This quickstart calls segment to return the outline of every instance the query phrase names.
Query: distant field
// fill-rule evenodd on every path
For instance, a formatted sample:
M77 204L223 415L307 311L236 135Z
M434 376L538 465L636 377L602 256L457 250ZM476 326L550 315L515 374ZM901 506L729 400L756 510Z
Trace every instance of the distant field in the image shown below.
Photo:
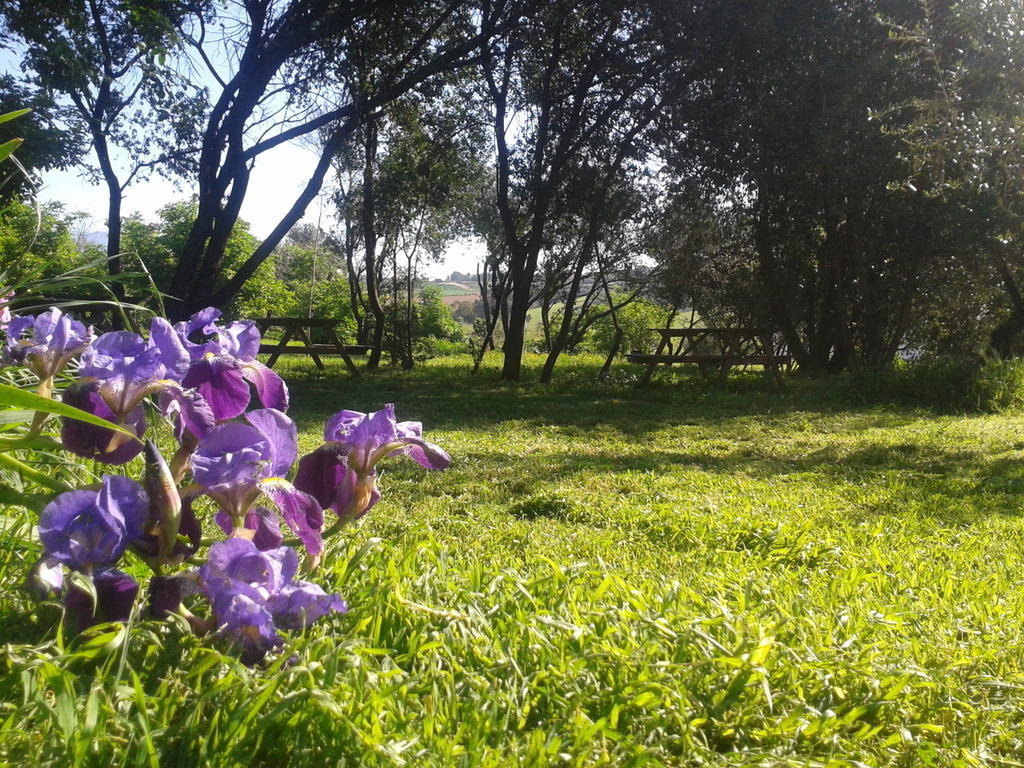
M458 294L456 295L447 295L442 297L443 302L450 307L460 303L473 303L479 298L479 294Z
M430 283L429 285L437 287L441 290L443 296L452 296L478 294L479 288L468 284L447 282L441 283Z

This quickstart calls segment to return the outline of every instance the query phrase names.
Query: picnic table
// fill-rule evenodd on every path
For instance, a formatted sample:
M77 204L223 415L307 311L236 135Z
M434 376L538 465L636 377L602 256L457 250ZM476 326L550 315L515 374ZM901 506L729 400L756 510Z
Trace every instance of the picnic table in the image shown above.
M791 356L782 352L774 342L774 334L769 330L753 328L657 328L649 330L659 333L661 340L656 352L652 355L634 351L627 355L628 361L647 365L640 383L648 383L657 365L696 364L702 376L706 377L715 372L724 380L733 366L762 365L767 373L777 375L780 368L791 364Z
M326 369L320 356L336 354L343 359L350 373L354 376L359 376L358 371L349 354L364 354L371 349L366 345L344 345L336 332L337 320L322 318L300 318L264 317L255 321L262 334L273 328L280 328L283 332L278 343L261 344L259 352L271 355L266 364L271 368L282 354L308 354L320 370ZM311 336L312 329L322 329L326 334L330 343L313 343ZM289 345L289 341L296 335L303 344L297 345Z

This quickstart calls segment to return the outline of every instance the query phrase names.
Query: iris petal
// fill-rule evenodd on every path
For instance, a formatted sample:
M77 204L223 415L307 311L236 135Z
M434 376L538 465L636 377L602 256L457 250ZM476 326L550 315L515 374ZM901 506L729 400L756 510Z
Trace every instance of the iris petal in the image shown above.
M262 363L252 360L244 363L242 367L242 375L255 386L258 398L264 407L285 411L289 406L289 393L285 382L279 375Z
M321 554L323 547L320 529L324 523L322 509L315 498L297 489L285 480L278 478L272 478L262 481L259 487L263 493L277 508L284 520L312 555Z
M206 356L192 363L182 382L183 387L197 389L211 409L216 420L220 421L237 417L247 409L250 399L249 386L243 376L240 363L232 357L223 356Z

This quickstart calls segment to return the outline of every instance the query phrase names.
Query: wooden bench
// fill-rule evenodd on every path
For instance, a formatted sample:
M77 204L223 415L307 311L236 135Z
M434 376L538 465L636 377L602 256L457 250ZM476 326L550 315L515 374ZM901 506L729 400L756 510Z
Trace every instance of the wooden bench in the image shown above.
M778 350L773 342L773 334L763 329L745 328L659 328L650 330L657 332L661 338L657 351L653 355L634 351L627 355L627 361L647 365L640 383L648 383L657 365L695 364L703 377L715 372L723 380L733 366L762 365L766 372L777 375L781 367L788 367L792 361L790 356Z
M337 320L316 318L288 318L266 317L255 320L257 326L264 335L271 328L280 328L283 332L278 343L260 344L260 352L271 355L266 364L272 368L282 354L302 354L310 356L320 370L325 370L325 366L320 356L336 354L342 358L352 376L358 376L359 372L351 358L351 354L365 354L372 348L364 345L344 345L336 333ZM322 329L330 339L329 343L313 343L311 336L312 329ZM289 345L289 341L296 335L302 343L295 345Z

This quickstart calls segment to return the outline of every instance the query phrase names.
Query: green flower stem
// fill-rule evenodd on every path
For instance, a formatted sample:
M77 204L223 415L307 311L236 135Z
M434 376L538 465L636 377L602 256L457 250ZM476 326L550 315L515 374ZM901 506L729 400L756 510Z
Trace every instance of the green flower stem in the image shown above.
M45 423L49 419L50 414L43 411L36 411L28 434L28 438L34 438L39 436ZM51 399L53 395L54 385L53 376L40 380L37 389L37 394L47 399Z
M6 453L0 453L0 466L5 466L18 472L22 477L30 480L41 486L45 487L58 492L63 492L73 490L73 488L62 482L50 476L45 473L33 468L21 461Z

